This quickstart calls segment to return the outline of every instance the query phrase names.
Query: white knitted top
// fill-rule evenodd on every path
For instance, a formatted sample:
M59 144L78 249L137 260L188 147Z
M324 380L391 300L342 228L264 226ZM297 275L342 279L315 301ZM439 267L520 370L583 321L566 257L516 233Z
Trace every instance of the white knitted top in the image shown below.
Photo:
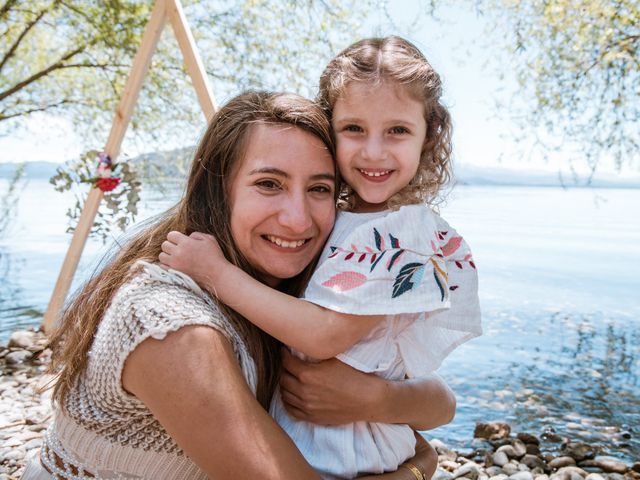
M144 404L122 388L121 375L126 358L141 342L150 337L161 340L169 333L189 325L203 325L210 326L223 333L232 345L248 384L254 393L256 388L255 364L240 336L219 310L214 301L187 276L173 271L167 272L157 266L144 262L138 262L141 271L119 289L100 324L88 357L87 367L68 396L66 403L66 414L58 410L54 422L46 433L41 461L61 478L87 478L73 473L73 469L61 469L56 466L52 452L74 466L83 468L102 478L191 479L207 478L205 474L185 455ZM36 474L38 465L30 465L32 476L25 472L25 478L52 478Z

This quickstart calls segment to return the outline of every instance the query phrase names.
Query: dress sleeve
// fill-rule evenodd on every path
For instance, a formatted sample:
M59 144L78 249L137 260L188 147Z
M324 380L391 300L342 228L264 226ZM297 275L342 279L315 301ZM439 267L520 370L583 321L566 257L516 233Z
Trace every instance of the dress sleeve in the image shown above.
M426 313L399 333L396 338L399 351L410 377L417 377L425 375L437 369L445 357L458 346L482 333L478 289L478 279L476 267L468 244L448 223L435 214L439 252L443 256L448 277L448 284L450 309Z
M338 312L365 315L391 315L407 313L433 312L449 307L449 285L446 261L440 247L435 214L423 204L403 207L382 217L377 217L359 224L337 245L329 244L305 291L304 299Z
M198 325L211 327L223 334L230 342L249 386L255 392L256 387L255 364L246 347L244 341L213 300L200 290L190 278L184 275L165 271L156 265L141 263L142 269L117 292L99 327L90 354L90 364L96 375L100 372L107 372L111 377L110 382L117 384L120 390L122 371L128 355L147 338L162 340L170 333L186 326ZM127 393L122 389L119 396L128 397Z

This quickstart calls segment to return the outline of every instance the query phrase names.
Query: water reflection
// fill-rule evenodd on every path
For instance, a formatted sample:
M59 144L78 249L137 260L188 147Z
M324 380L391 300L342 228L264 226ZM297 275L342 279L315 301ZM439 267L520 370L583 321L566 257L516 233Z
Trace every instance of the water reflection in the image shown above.
M490 369L468 368L469 359L455 359L441 371L459 395L459 411L453 425L435 431L439 438L463 444L468 441L475 422L502 419L508 421L516 431L529 431L539 435L551 427L555 429L558 444L564 438L586 441L626 456L628 460L640 458L640 400L638 393L640 374L640 335L635 318L621 316L611 319L604 314L520 313L488 312L485 316L488 332L472 350L471 355L493 356L496 361ZM521 325L533 326L522 330Z

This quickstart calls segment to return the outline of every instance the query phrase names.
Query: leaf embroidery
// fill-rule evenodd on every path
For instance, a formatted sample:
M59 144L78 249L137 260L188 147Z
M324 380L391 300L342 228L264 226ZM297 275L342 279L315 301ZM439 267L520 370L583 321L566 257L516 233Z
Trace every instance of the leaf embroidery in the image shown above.
M405 251L406 250L400 250L394 254L389 261L387 265L387 269L389 272L394 265L400 258Z
M348 253L345 257L344 260L348 260L352 258L353 257L355 253L353 252Z
M442 248L442 252L444 256L449 256L453 254L460 246L462 242L462 237L456 236L457 237L452 237Z
M443 285L436 269L434 267L433 275L434 273L434 278L439 289L441 294L441 301L443 301L445 297L445 291Z
M417 285L422 278L422 274L414 281L412 281L414 276L419 269L424 269L425 264L417 263L408 263L401 268L394 282L392 294L392 298L396 298Z
M400 247L399 240L391 235L390 233L389 236L391 243L392 248L398 248Z
M321 284L324 286L340 292L351 290L364 284L367 280L365 275L357 272L348 271L336 274Z
M366 253L362 253L364 254L361 254L358 260L358 263L361 263L366 257Z
M386 252L387 251L382 251L380 255L375 261L372 265L370 271L371 272L373 271L376 266L382 258Z
M382 250L384 248L383 241L383 240L377 229L374 228L373 231L374 231L374 235L376 247L378 250Z
M457 285L453 285L449 287L450 292L451 291L454 291L460 287Z

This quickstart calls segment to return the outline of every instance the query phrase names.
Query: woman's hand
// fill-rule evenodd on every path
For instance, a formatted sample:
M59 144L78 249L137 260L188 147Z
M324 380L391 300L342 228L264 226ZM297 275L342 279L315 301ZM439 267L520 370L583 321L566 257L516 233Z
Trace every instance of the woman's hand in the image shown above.
M220 274L224 266L229 264L221 250L217 241L212 235L195 232L188 236L176 231L171 231L167 236L167 240L162 243L162 251L158 257L161 264L172 269L177 270L188 275L198 283L213 292L216 284L216 274Z
M416 432L416 452L414 457L405 462L405 465L411 465L420 471L424 479L431 479L437 468L438 462L438 455L434 448L420 435ZM362 480L386 479L387 480L417 480L418 476L409 469L401 466L394 472L378 475L368 475L358 478Z
M422 378L400 381L392 381L358 371L334 358L316 363L302 361L283 349L283 370L280 382L283 403L289 413L296 418L318 424L333 425L362 421L388 423L405 423L417 430L427 430L449 423L454 417L456 404L454 394L437 374Z

